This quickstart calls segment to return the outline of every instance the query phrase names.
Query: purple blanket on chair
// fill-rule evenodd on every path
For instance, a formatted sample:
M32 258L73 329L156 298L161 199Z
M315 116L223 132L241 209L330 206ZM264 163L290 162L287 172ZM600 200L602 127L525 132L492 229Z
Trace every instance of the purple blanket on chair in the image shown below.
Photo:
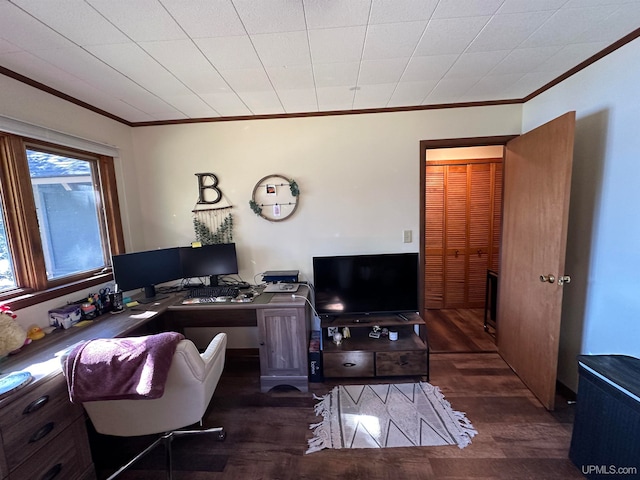
M177 345L185 337L180 333L168 332L148 336L92 340L81 343L74 347L65 361L64 368L68 386L70 400L75 403L102 400L133 399L150 399L162 397L168 374Z

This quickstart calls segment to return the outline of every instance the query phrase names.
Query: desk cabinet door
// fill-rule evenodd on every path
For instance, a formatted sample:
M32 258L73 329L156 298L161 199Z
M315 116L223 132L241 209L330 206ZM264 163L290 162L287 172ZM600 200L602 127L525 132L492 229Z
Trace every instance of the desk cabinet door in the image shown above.
M281 309L267 309L259 310L257 317L259 337L259 344L261 375L265 376L274 375L307 376L306 339L307 333L304 314L304 309L292 308L283 308Z

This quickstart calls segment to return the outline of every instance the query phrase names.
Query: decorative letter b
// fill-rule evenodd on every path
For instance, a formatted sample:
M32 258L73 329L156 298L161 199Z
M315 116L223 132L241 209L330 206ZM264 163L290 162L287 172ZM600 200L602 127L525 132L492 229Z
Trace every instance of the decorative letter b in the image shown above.
M198 204L214 204L219 202L222 197L222 193L218 187L218 180L215 174L211 173L197 173L195 174L198 178L198 183L199 191ZM213 190L215 193L215 198L212 200L205 200L205 190ZM206 186L205 182L206 177L211 179L211 184L207 185Z

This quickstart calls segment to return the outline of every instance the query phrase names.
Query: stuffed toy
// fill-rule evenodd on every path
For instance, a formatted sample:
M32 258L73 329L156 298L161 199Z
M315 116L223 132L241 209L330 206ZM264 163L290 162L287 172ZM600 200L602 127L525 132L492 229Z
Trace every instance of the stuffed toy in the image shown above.
M30 342L27 338L27 333L15 320L16 316L7 305L0 305L0 358L4 357L13 352L21 348L27 341Z

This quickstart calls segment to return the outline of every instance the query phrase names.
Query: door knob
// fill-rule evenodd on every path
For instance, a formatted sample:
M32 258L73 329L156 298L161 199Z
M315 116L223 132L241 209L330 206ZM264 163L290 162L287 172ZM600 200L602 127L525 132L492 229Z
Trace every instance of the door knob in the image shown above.
M541 275L540 277L540 281L543 282L554 283L555 281L555 276L551 274L547 275Z
M570 283L571 281L571 277L568 275L564 275L566 276L560 276L558 279L558 284L561 285L565 284L566 283Z

